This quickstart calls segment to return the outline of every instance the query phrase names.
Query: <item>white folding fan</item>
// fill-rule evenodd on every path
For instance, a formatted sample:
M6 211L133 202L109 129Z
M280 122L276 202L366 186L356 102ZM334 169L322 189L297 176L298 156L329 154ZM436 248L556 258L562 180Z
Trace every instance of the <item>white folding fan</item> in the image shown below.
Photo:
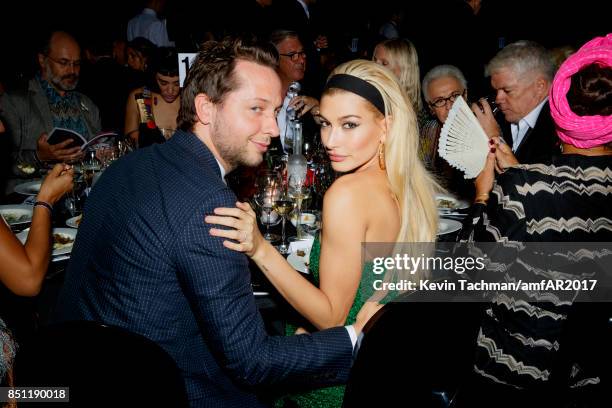
M439 155L447 161L452 166L464 172L464 178L469 179L474 178L481 172L484 167L489 150L488 140L489 139L472 111L460 95L455 101L441 130L438 148Z

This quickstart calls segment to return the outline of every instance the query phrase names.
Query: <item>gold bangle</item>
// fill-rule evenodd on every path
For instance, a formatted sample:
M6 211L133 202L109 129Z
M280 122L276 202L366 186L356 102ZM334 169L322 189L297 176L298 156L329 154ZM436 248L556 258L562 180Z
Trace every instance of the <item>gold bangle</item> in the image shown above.
M483 193L476 195L475 200L474 198L474 203L486 204L489 198L489 193Z

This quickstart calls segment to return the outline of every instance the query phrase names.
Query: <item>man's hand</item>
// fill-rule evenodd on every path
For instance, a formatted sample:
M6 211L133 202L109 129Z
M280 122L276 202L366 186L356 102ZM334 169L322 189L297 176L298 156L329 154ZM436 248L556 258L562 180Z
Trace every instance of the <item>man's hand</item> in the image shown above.
M328 41L327 36L322 35L318 35L314 42L316 48L319 49L324 49L328 48Z
M306 113L312 110L312 115L317 115L319 112L319 101L315 98L309 96L301 95L297 95L289 102L288 106L293 109L298 113L298 117L302 117Z
M47 141L48 136L47 133L42 133L38 139L37 144L37 155L40 161L58 161L70 163L82 158L84 153L81 151L80 147L67 148L72 142L72 140L66 140L60 143L51 146Z
M495 119L490 106L488 102L485 98L481 98L478 103L473 103L471 108L485 132L489 138L501 137L501 131L499 125Z

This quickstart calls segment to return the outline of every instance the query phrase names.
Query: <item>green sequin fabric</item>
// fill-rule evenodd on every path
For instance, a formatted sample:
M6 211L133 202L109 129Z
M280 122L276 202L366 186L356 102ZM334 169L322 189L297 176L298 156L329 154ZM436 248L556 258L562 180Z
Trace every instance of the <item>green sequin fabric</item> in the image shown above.
M289 407L312 408L341 408L344 394L345 386L332 386L311 391L286 395L276 401L275 407L280 408L285 406ZM374 293L373 286L372 286L375 276L372 271L373 267L373 263L369 262L364 264L359 287L353 304L346 319L345 325L350 325L354 323L357 315L363 305ZM315 284L319 285L319 272L320 242L318 237L314 240L310 255L309 269ZM286 335L294 335L297 327L287 322L286 329ZM381 303L387 303L388 299L384 299Z

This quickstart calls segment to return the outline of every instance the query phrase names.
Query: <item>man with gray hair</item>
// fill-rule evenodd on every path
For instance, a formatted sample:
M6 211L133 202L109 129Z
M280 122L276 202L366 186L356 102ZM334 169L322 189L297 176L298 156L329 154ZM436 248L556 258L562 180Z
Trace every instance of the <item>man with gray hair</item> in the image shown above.
M443 124L446 120L453 103L458 96L462 96L467 100L467 82L462 72L456 67L452 65L438 65L427 72L422 81L422 90L424 98L432 114L436 117L440 124Z
M280 131L280 141L285 151L291 148L291 145L287 146L293 139L293 130L287 120L287 112L292 110L296 113L297 117L301 117L306 113L312 110L312 114L317 114L319 107L319 102L316 98L305 95L292 96L289 92L290 86L296 82L300 83L299 90L303 90L302 85L306 69L306 52L297 32L288 30L279 29L272 32L269 39L276 49L279 55L279 61L277 72L281 80L282 94L284 98L282 108L278 116L278 123ZM308 125L312 128L311 124Z
M525 164L548 162L554 154L559 152L558 143L550 113L548 102L548 94L554 74L554 67L547 50L537 43L529 41L520 41L507 45L486 66L486 75L491 77L491 84L496 93L495 101L504 115L505 123L501 125L501 133L520 163ZM481 122L489 134L500 133L494 118L489 109L484 108L485 114ZM483 106L488 103L482 101Z
M422 81L422 90L425 102L435 119L427 121L422 127L420 142L420 154L428 169L435 171L446 188L461 197L471 197L473 193L472 183L467 183L460 173L439 157L438 152L438 145L441 129L446 120L454 102L460 95L467 100L467 82L460 69L452 65L438 65L427 72Z

